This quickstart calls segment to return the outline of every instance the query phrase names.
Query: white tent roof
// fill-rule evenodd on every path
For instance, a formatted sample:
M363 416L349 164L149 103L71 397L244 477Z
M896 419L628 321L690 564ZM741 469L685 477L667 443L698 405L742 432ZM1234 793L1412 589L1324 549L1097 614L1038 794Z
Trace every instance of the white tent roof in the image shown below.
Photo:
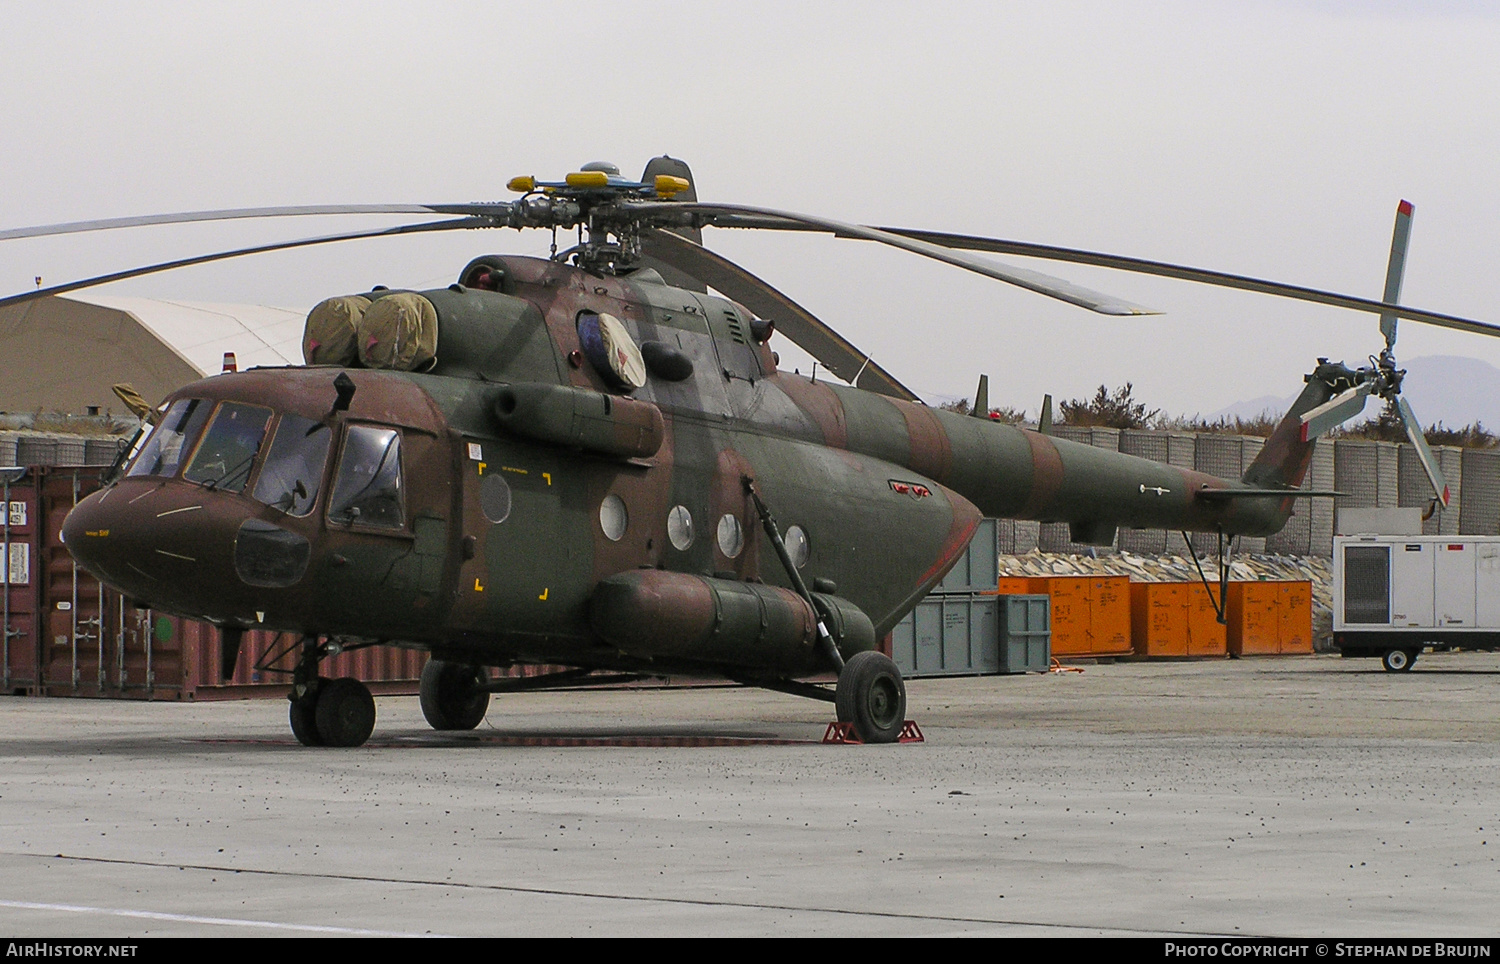
M74 292L65 299L128 312L165 344L174 350L203 376L221 372L224 352L233 351L240 371L257 366L302 365L301 339L307 311L256 305L207 303Z

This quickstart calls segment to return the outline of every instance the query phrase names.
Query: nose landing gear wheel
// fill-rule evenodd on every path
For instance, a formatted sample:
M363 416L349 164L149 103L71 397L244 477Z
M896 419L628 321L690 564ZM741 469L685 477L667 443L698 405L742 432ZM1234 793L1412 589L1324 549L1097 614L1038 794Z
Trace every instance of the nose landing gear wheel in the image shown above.
M301 699L291 699L289 713L291 729L298 742L305 746L322 746L323 741L317 730L316 719L317 696L322 687L327 684L328 679L319 677L309 688L307 692Z
M482 688L488 681L488 673L484 668L464 664L432 659L423 668L419 690L420 704L424 717L435 730L444 731L472 730L482 722L488 710L490 694Z
M866 651L857 654L847 661L838 679L835 700L838 720L853 724L861 739L867 743L893 743L899 738L905 718L906 696L901 674L892 660L878 652Z
M363 745L372 733L375 721L375 704L369 688L354 678L342 678L331 681L318 689L315 714L316 730L324 746L353 747Z
M1382 658L1382 663L1386 671L1399 672L1409 671L1417 656L1416 651L1412 650L1391 649L1386 652Z

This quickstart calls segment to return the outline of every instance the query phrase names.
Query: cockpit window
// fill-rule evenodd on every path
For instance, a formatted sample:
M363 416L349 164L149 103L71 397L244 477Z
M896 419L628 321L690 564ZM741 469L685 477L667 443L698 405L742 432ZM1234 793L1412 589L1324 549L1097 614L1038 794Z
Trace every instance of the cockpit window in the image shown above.
M255 499L293 516L305 516L311 511L317 499L330 446L331 434L328 426L309 418L288 414L281 416L275 435L264 461L252 494Z
M399 528L404 525L400 455L400 434L395 430L355 424L348 429L333 492L327 512L329 522Z
M264 439L266 427L272 413L267 408L225 401L220 407L183 475L186 480L220 490L238 493L244 489L255 457Z
M183 455L197 437L213 408L212 403L199 399L179 399L169 407L146 441L128 472L128 476L174 476L179 469Z

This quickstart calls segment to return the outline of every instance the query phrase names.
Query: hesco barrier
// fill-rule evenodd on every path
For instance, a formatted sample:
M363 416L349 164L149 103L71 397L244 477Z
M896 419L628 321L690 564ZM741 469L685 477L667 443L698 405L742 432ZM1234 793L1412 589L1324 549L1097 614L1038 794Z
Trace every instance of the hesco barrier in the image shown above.
M290 671L297 641L288 634L246 632L234 675L226 682L219 679L220 633L213 625L138 607L76 566L60 539L62 521L75 503L98 488L99 467L32 467L17 481L3 485L6 579L0 591L4 622L0 672L5 693L23 695L189 700L284 696ZM381 646L341 653L322 663L323 675L358 677L379 694L415 693L426 652ZM549 667L516 667L508 675L534 675ZM279 654L267 670L255 669L264 657Z
M1486 535L1500 534L1500 450L1487 450L1465 449L1462 455L1462 474L1465 498L1460 508L1460 534Z

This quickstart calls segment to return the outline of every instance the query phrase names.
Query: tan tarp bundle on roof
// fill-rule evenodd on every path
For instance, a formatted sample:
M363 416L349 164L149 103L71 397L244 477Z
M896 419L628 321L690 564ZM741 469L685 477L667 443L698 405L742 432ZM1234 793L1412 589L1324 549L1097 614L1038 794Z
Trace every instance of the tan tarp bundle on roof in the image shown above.
M435 358L438 335L436 310L432 303L422 296L413 292L397 292L377 299L365 310L358 327L359 359L366 367L404 371L420 370L429 366Z
M308 314L303 339L303 356L308 365L323 364L345 366L354 364L360 353L356 341L359 324L370 303L370 298L360 295L333 297L319 303Z

